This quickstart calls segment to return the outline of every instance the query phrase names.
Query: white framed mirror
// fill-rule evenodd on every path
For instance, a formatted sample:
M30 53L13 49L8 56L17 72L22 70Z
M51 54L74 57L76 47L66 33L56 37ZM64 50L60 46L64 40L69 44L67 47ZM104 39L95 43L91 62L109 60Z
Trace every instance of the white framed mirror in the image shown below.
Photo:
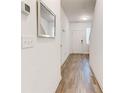
M55 37L56 31L56 17L54 13L42 2L44 1L38 0L38 34L37 32L38 37L53 38Z

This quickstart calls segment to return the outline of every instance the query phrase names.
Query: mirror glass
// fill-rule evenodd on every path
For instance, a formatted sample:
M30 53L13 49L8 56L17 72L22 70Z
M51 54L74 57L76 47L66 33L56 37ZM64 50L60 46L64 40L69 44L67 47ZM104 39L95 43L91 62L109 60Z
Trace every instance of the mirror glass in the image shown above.
M39 12L38 22L39 20L38 25L38 36L43 37L55 37L55 16L53 12L48 8L47 9L46 5L41 2L40 2L38 7L39 7L38 11L39 9L38 13Z

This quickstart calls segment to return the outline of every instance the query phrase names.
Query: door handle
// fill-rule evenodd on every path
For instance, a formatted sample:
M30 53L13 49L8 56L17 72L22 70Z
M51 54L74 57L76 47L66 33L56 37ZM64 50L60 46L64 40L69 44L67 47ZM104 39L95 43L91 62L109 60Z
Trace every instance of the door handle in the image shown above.
M62 47L62 44L60 44L60 47Z
M81 40L81 43L83 43L83 40Z

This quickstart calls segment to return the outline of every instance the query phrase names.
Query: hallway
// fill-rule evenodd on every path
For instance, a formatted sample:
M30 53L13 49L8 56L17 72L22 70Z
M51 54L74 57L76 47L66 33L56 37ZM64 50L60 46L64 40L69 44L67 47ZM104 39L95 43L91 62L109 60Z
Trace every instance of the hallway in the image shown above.
M89 55L83 55L75 54L71 54L68 58L65 63L62 67L62 79L56 92L57 93L102 93L100 88L99 87L99 86L91 70L88 61L89 63Z
M102 46L102 7L102 0L29 0L25 1L21 0L22 9L21 12L21 69L21 92L24 93L102 93L101 90L103 91L103 71ZM25 12L24 6L28 6L29 11Z

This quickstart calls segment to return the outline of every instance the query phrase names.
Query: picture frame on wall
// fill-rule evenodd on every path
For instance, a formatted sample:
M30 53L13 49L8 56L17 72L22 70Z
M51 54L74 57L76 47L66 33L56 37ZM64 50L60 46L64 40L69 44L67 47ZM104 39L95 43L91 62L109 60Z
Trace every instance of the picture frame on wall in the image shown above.
M37 33L38 37L45 38L54 38L56 34L56 16L51 9L48 8L43 1L39 0L38 1L38 5L37 3L38 7L38 32Z

